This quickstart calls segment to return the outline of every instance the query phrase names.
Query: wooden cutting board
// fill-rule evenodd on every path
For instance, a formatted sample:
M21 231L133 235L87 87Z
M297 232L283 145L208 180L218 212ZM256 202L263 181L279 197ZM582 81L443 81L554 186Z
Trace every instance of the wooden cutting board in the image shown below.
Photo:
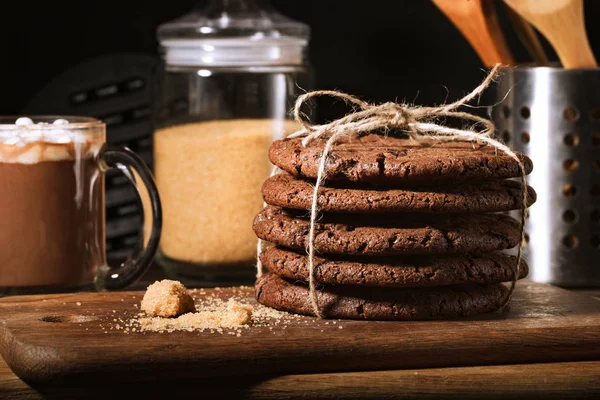
M56 295L8 297L0 300L0 351L7 363L18 376L33 383L59 379L132 381L177 378L207 378L221 376L276 376L288 374L502 364L587 360L600 360L600 301L588 296L571 292L547 285L526 282L518 285L509 311L459 320L423 322L387 322L327 321L306 317L294 319L285 324L247 328L240 335L203 332L141 333L112 329L120 319L135 314L143 292L88 293ZM207 290L206 294L229 299L233 289ZM252 297L252 289L241 290L243 296Z

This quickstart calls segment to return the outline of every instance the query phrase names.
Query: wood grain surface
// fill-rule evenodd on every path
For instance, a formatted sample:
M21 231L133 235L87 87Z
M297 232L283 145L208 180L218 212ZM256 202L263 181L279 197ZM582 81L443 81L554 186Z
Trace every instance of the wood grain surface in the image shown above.
M528 399L595 399L600 397L600 362L579 362L473 367L318 374L292 375L270 378L248 379L229 379L182 381L135 383L123 383L116 385L108 385L102 380L86 384L75 382L56 384L27 384L15 375L0 358L0 398L17 400L60 399L100 399L131 398L131 394L135 394L136 398L173 398L186 397L220 399L258 399L271 400L284 398L289 400L318 398L353 399Z
M17 375L31 382L66 380L70 382L143 381L178 379L244 376L278 376L302 373L317 373L548 362L600 360L600 303L592 297L541 284L525 283L518 285L510 310L462 320L422 322L385 322L325 321L304 317L273 327L250 327L240 336L207 332L135 333L106 329L116 319L137 313L135 306L143 295L139 292L96 293L11 297L0 300L0 351L6 362ZM206 293L228 298L232 289L212 290L207 288Z

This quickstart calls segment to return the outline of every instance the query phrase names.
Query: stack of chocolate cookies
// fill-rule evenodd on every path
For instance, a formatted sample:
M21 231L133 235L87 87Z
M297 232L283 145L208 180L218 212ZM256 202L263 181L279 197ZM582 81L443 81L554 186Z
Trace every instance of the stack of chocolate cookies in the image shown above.
M318 285L318 306L324 317L381 320L417 320L461 317L496 310L502 306L508 291L503 282L512 281L517 258L504 252L520 243L520 224L505 212L519 209L522 203L521 183L510 178L520 177L518 162L490 146L461 142L414 142L403 138L371 134L360 137L349 137L335 145L327 159L326 180L318 192L319 217L314 235L314 275ZM280 310L314 316L308 288L309 262L307 251L314 186L326 139L314 139L305 148L298 137L273 142L269 154L270 160L285 172L271 177L264 183L262 191L267 206L255 217L254 230L258 237L270 243L258 257L269 271L256 281L256 298L260 303ZM519 154L528 174L533 168L531 160ZM527 276L528 266L522 261L518 279ZM535 192L528 187L529 206L535 201Z

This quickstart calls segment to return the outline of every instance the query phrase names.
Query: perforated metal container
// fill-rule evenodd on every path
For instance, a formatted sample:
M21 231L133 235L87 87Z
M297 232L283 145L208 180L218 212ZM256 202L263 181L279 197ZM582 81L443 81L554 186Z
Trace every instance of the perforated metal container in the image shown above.
M498 85L496 104L490 111L498 131L511 147L529 156L534 161L534 170L529 178L529 184L534 187L538 195L537 203L531 207L527 230L528 241L525 253L531 269L529 277L535 281L573 287L600 286L600 69L567 70L556 68L538 67L505 69Z

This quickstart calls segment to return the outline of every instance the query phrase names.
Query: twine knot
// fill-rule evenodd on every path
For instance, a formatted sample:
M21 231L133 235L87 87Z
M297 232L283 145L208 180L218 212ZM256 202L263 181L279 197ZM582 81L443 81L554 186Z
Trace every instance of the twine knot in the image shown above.
M410 122L414 122L412 119L412 115L408 109L397 104L393 103L385 103L385 105L394 109L394 114L390 121L392 126L409 126Z

